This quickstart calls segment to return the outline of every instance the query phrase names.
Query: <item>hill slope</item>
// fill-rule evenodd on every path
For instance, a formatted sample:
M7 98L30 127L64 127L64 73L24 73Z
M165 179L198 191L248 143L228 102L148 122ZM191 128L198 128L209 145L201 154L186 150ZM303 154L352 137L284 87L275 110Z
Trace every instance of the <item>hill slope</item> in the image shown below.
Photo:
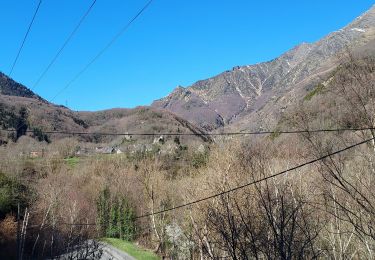
M34 93L26 87L20 84L3 74L0 74L0 127L7 128L15 129L11 122L15 120L21 108L26 108L28 116L29 129L36 127L45 131L91 132L122 133L156 133L154 134L175 132L193 134L197 134L192 140L209 141L207 137L202 135L204 131L183 119L167 111L159 111L158 109L146 107L140 107L133 109L116 109L94 112L75 112L63 106L58 106L48 102ZM117 137L108 136L95 141L104 141L109 142ZM51 138L59 138L66 137L66 135L55 135ZM87 140L94 140L91 136Z
M0 93L1 95L14 96L24 97L33 98L43 101L44 101L41 97L32 92L31 90L19 83L10 78L4 74L5 73L0 72Z

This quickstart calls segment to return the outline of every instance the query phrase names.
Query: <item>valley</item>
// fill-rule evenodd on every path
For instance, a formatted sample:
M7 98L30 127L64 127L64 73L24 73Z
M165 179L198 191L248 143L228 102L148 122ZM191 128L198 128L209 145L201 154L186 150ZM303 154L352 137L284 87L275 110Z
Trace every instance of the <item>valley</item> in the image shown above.
M326 259L373 259L375 252L375 174L375 6L346 26L313 43L302 43L273 60L251 65L237 66L209 79L200 80L188 87L177 86L167 97L156 100L149 106L140 106L132 109L118 108L94 112L73 110L50 102L3 73L0 79L0 259L7 259L39 259L107 259L111 253L132 259Z

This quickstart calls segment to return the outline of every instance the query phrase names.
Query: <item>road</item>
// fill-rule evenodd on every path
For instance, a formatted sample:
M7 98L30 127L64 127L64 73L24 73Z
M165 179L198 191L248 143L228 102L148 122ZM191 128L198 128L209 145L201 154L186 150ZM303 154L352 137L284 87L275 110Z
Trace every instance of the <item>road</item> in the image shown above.
M101 260L135 260L135 258L122 251L119 250L110 245L106 244L103 243L103 254L100 259Z
M92 240L88 240L84 245L79 248L68 253L66 253L54 258L55 259L62 260L81 259L104 260L135 260L135 258L124 252L106 243L102 242L97 242Z

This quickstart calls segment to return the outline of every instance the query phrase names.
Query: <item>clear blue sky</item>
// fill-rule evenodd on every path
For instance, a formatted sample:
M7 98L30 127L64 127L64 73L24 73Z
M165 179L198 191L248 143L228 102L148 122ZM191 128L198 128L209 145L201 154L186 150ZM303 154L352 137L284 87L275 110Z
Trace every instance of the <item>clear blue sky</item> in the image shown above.
M369 8L375 2L368 0L272 0L267 1L233 0L229 1L219 0L155 0L146 11L116 43L81 77L54 101L59 104L66 104L74 110L98 110L116 107L131 107L150 104L154 100L167 95L178 85L188 86L198 80L213 76L234 66L251 64L272 59L301 42L313 42L331 32L344 26ZM78 32L53 67L35 90L38 94L47 99L51 99L111 38L144 4L145 0L98 0L96 5ZM27 86L31 87L79 20L90 4L92 0L44 0L12 76L16 80ZM38 1L34 0L0 0L1 12L0 71L8 74L18 48Z

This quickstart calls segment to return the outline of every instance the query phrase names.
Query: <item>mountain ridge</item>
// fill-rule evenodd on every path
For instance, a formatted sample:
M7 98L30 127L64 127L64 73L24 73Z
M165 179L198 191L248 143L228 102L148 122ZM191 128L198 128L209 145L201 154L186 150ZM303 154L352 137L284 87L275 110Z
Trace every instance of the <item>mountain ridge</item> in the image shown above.
M303 43L298 45L272 60L251 65L239 66L204 80L200 80L186 88L178 87L168 96L154 101L151 106L170 111L185 118L209 131L228 125L257 110L268 102L273 96L282 94L310 77L323 71L327 71L337 65L337 55L342 52L348 47L355 47L362 46L375 38L375 6L372 6L369 10L341 29L331 33L314 43Z

